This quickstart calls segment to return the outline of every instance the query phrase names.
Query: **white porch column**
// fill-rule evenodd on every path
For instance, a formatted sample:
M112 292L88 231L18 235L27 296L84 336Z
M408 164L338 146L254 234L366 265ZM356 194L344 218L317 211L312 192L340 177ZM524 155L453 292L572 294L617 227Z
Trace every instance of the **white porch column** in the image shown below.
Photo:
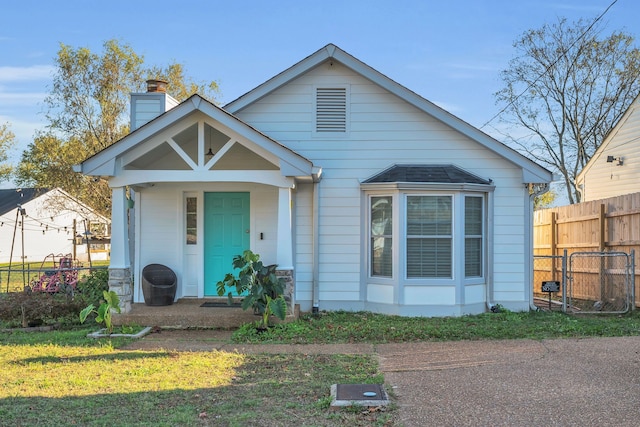
M293 270L292 227L292 208L291 189L287 187L279 187L278 210L277 241L277 258L276 262L279 270Z
M128 238L127 203L125 189L124 187L116 187L112 189L112 204L111 227L111 245L110 268L126 268L130 267L129 245Z
M295 283L293 275L293 250L292 227L293 226L292 215L293 210L291 188L287 187L279 187L278 208L277 247L277 268L276 275L284 281L285 285L284 297L287 302L287 312L288 316L295 316Z
M126 313L130 311L133 295L131 281L131 275L129 251L127 211L128 207L126 199L125 187L113 187L112 192L111 245L111 250L109 272L109 289L115 292L119 296L121 312Z

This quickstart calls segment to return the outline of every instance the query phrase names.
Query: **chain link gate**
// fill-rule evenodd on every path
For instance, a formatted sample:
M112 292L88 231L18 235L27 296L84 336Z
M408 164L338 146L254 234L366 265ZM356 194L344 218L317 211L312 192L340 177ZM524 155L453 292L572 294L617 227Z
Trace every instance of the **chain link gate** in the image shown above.
M632 250L630 254L622 252L575 252L570 255L568 264L567 303L566 311L574 313L625 313L635 308L634 279L635 254Z
M534 255L534 275L533 279L534 287L534 295L536 298L536 304L539 308L546 307L548 301L548 310L559 310L566 311L566 294L567 262L567 254L565 249L564 255ZM558 284L558 291L553 291L545 289L547 285L555 282Z

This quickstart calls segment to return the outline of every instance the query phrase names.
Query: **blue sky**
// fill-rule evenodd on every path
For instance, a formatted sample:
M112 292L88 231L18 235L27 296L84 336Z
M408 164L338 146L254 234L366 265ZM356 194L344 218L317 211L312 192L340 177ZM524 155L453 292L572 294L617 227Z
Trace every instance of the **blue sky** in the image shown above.
M591 22L615 0L427 0L417 1L345 0L217 1L182 0L177 2L116 0L105 2L66 0L51 1L31 0L5 0L0 7L2 22L0 29L0 123L8 122L18 141L14 158L30 143L36 130L45 124L42 101L50 89L54 60L60 43L100 52L103 41L115 38L130 45L137 53L144 56L146 65L164 65L174 60L186 66L186 74L198 81L217 80L221 89L220 103L229 102L329 43L333 43L389 77L475 126L480 128L504 106L495 105L493 93L500 89L499 72L507 67L514 54L512 43L525 31L565 17L572 21L582 18ZM640 3L636 0L618 0L602 19L603 33L621 30L640 38L637 19L640 14ZM490 125L484 131L493 135Z

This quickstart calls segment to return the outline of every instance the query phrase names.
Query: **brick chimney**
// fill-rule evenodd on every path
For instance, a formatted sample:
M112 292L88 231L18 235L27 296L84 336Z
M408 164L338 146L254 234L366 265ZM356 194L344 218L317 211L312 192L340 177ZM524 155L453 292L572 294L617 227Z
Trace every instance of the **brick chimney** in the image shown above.
M130 123L130 131L132 132L172 108L178 105L178 101L166 93L167 82L159 79L151 79L146 81L147 89L147 93L131 93L131 100Z

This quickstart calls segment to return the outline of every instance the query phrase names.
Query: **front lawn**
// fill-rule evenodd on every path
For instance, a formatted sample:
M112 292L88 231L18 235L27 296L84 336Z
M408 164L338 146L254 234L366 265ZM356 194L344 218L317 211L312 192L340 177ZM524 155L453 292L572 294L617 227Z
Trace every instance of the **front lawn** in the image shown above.
M119 349L127 340L95 340L86 338L87 328L72 331L0 333L0 425L43 426L77 425L88 426L288 426L394 426L395 411L388 412L352 410L330 411L330 385L337 383L383 383L376 359L369 355L308 355L292 354L270 355L265 354L247 355L219 351L207 352L133 351Z
M423 341L479 340L494 339L534 339L640 335L640 309L629 314L621 315L570 315L559 312L512 312L506 311L469 316L436 318L390 316L365 312L354 313L346 312L324 312L317 315L307 314L294 322L277 325L263 333L256 333L254 325L246 325L235 331L232 338L236 342L259 342L307 344L316 343L377 343Z
M90 426L290 426L398 426L398 413L393 405L385 410L344 409L339 411L329 411L331 383L384 383L375 355L255 354L245 355L234 352L206 351L124 350L125 338L98 340L85 338L87 333L96 329L94 324L85 328L47 332L0 332L0 424L39 426L77 425ZM234 332L232 340L236 342L305 343L376 343L422 341L513 339L540 339L637 335L640 331L640 313L636 312L627 315L585 316L543 312L518 313L506 312L451 318L411 318L373 314L337 312L303 316L297 321L279 325L259 334L255 333L255 325L247 325Z

